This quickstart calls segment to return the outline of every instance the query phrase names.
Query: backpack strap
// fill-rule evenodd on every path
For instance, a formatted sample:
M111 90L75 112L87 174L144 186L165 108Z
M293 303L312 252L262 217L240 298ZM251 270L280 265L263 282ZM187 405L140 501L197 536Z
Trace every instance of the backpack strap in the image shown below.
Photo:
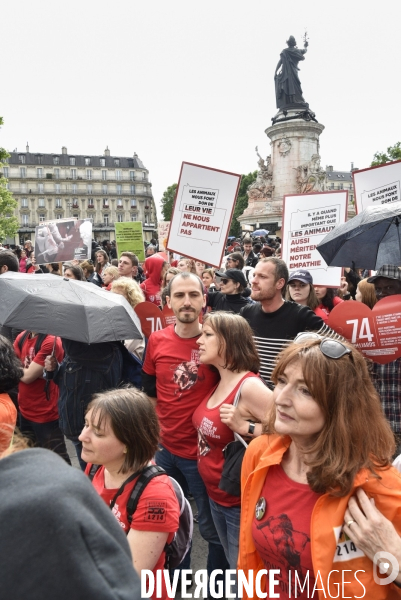
M161 475L166 474L165 470L161 467L156 465L152 465L145 468L136 483L127 504L127 518L130 525L132 521L132 517L136 510L140 498L148 483L154 478Z
M22 350L23 345L30 334L31 332L28 330L26 330L22 335L17 344L20 351ZM36 347L35 349L35 355L36 353Z
M100 468L101 465L92 464L92 465L88 474L90 481L92 481L96 473Z

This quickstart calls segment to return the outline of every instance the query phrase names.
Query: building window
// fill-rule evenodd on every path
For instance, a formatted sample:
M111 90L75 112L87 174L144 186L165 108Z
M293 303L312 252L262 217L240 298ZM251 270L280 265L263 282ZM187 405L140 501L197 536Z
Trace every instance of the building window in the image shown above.
M6 178L8 178L9 170L9 168L7 167L3 167L3 176Z
M123 222L124 215L121 213L117 215L117 221L119 222Z
M53 163L54 165L58 165L60 164L60 160L58 156L54 156L53 159Z
M62 218L62 215L61 214L57 214L56 217L57 221L58 220Z
M76 169L72 169L71 168L70 173L72 179L76 179L77 177L77 171Z
M120 160L119 158L115 158L114 161L114 165L116 166L120 166Z
M45 206L45 202L44 198L42 198L38 200L38 205L40 208L44 208Z
M24 164L25 164L26 160L25 155L21 154L19 156L19 163Z
M62 208L62 202L61 198L56 198L56 205L55 203L56 208Z
M27 184L25 183L21 183L20 185L20 189L21 193L26 193L27 191Z
M118 200L117 198L117 207L122 207L123 205L123 201L120 197Z
M54 171L54 177L55 179L59 179L60 177L60 170L59 168L55 168Z
M122 186L121 184L117 184L116 187L116 193L119 195L121 195L122 191Z
M93 198L89 198L88 201L88 208L93 208L94 205Z
M77 192L77 184L75 183L74 182L71 186L71 190L73 194L76 194Z
M116 180L121 180L122 178L122 174L121 170L116 170L116 172L115 170Z
M28 224L28 215L22 215L22 224L23 226L27 226Z
M340 183L338 186L338 188L339 190L343 190L343 183Z
M44 214L40 214L39 217L39 222L44 222L45 220L45 216Z
M23 208L27 208L28 206L28 199L26 198L22 198L21 201L21 207Z
M130 180L133 181L135 180L135 171L130 171Z
M107 180L107 170L102 170L102 180Z
M88 180L92 180L92 171L91 169L87 169L86 172L86 179Z
M77 218L80 216L78 214L74 213L73 216L73 218Z
M103 198L103 207L108 207L109 203L108 199L107 198Z
M136 193L135 190L135 185L132 184L131 187L131 194L135 194Z
M87 192L88 194L92 194L93 192L93 185L91 184L87 184Z
M104 225L109 225L109 216L108 214L104 214L103 219Z
M88 213L88 218L91 219L92 224L94 222L95 214L93 213Z
M61 191L61 184L57 183L55 185L55 193L59 194Z
M136 208L137 206L136 199L131 199L131 208Z
M86 157L85 160L85 166L87 166L91 165L91 159L88 157Z
M131 221L137 221L137 215L135 214L131 214Z
M108 189L107 184L103 184L102 187L102 192L103 194L107 194L108 193Z
M25 178L26 176L26 167L20 167L20 176L21 178Z
M37 168L37 178L43 178L43 169L41 168Z
M104 158L100 158L100 165L101 167L105 167L106 165L106 159Z
M42 158L44 158L40 155L37 155L37 162L38 164L42 164Z
M43 183L39 183L38 186L38 193L43 193L44 191L44 185Z
M78 198L73 198L73 208L78 208Z
M143 187L143 192L146 193L147 193L147 187L145 184Z
M70 166L74 166L76 165L76 161L75 157L71 157L70 156L69 161Z

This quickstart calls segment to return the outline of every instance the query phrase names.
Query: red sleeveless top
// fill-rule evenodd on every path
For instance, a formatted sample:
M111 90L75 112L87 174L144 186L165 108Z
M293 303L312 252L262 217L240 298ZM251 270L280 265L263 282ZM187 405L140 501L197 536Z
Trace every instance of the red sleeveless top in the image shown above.
M241 379L226 399L216 406L212 408L207 408L207 403L217 387L217 385L211 392L201 403L195 411L192 420L195 427L198 433L198 450L197 454L198 462L198 469L207 489L208 496L215 502L227 507L236 506L240 506L241 502L239 497L231 495L218 488L224 463L224 459L223 450L228 443L234 441L234 433L229 427L221 422L220 415L220 408L222 404L233 404L236 394L241 383L246 379L250 377L259 377L250 371Z

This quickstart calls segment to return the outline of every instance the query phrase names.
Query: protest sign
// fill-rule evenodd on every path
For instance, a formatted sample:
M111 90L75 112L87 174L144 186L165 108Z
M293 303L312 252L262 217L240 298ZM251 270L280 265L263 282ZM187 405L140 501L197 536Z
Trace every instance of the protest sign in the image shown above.
M328 319L328 325L352 343L368 358L380 364L386 364L394 361L401 356L401 295L394 295L382 299L376 303L372 310L367 306L360 302L347 301L337 305L331 312Z
M124 251L129 251L134 253L142 263L145 260L142 222L138 221L133 222L129 222L115 223L115 234L118 257Z
M340 287L342 269L338 267L328 267L316 247L335 226L346 221L348 191L343 191L284 196L282 235L282 258L287 263L290 273L300 269L305 269L311 272L314 284L330 287Z
M147 339L153 332L157 331L166 327L166 322L164 317L162 313L158 307L154 304L150 302L144 301L146 302L140 302L134 309L141 323L142 332Z
M241 179L240 175L189 163L183 161L175 199L167 246L169 250L216 267L220 266L224 252L225 244Z
M401 201L401 193L400 189L401 175L401 160L395 162L386 164L375 167L359 170L353 172L354 192L356 212L359 213L367 207Z
M80 220L70 218L41 222L35 229L35 257L38 264L61 262L75 259L80 260L86 260L91 257L92 241L92 223L90 219Z
M159 221L158 224L158 235L159 251L166 251L166 247L170 224L170 221Z

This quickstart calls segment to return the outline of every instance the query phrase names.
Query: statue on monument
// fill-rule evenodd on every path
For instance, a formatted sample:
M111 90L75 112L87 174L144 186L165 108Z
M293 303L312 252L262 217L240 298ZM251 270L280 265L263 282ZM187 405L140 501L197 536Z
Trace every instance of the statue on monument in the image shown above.
M276 104L278 109L299 108L308 108L309 106L303 98L301 84L298 74L298 63L304 60L304 56L307 51L308 43L305 33L304 45L304 49L297 49L294 36L290 36L286 43L289 46L281 52L279 61L276 68L275 75Z
M255 149L259 158L258 162L259 168L255 182L250 185L248 194L251 200L256 200L254 199L262 200L265 198L271 198L274 187L272 184L273 172L270 154L266 159L266 165L264 159L260 155L258 151L258 146Z
M326 174L320 165L320 156L317 154L313 154L310 161L301 165L296 168L297 172L297 192L301 194L312 192L324 191L325 187Z

